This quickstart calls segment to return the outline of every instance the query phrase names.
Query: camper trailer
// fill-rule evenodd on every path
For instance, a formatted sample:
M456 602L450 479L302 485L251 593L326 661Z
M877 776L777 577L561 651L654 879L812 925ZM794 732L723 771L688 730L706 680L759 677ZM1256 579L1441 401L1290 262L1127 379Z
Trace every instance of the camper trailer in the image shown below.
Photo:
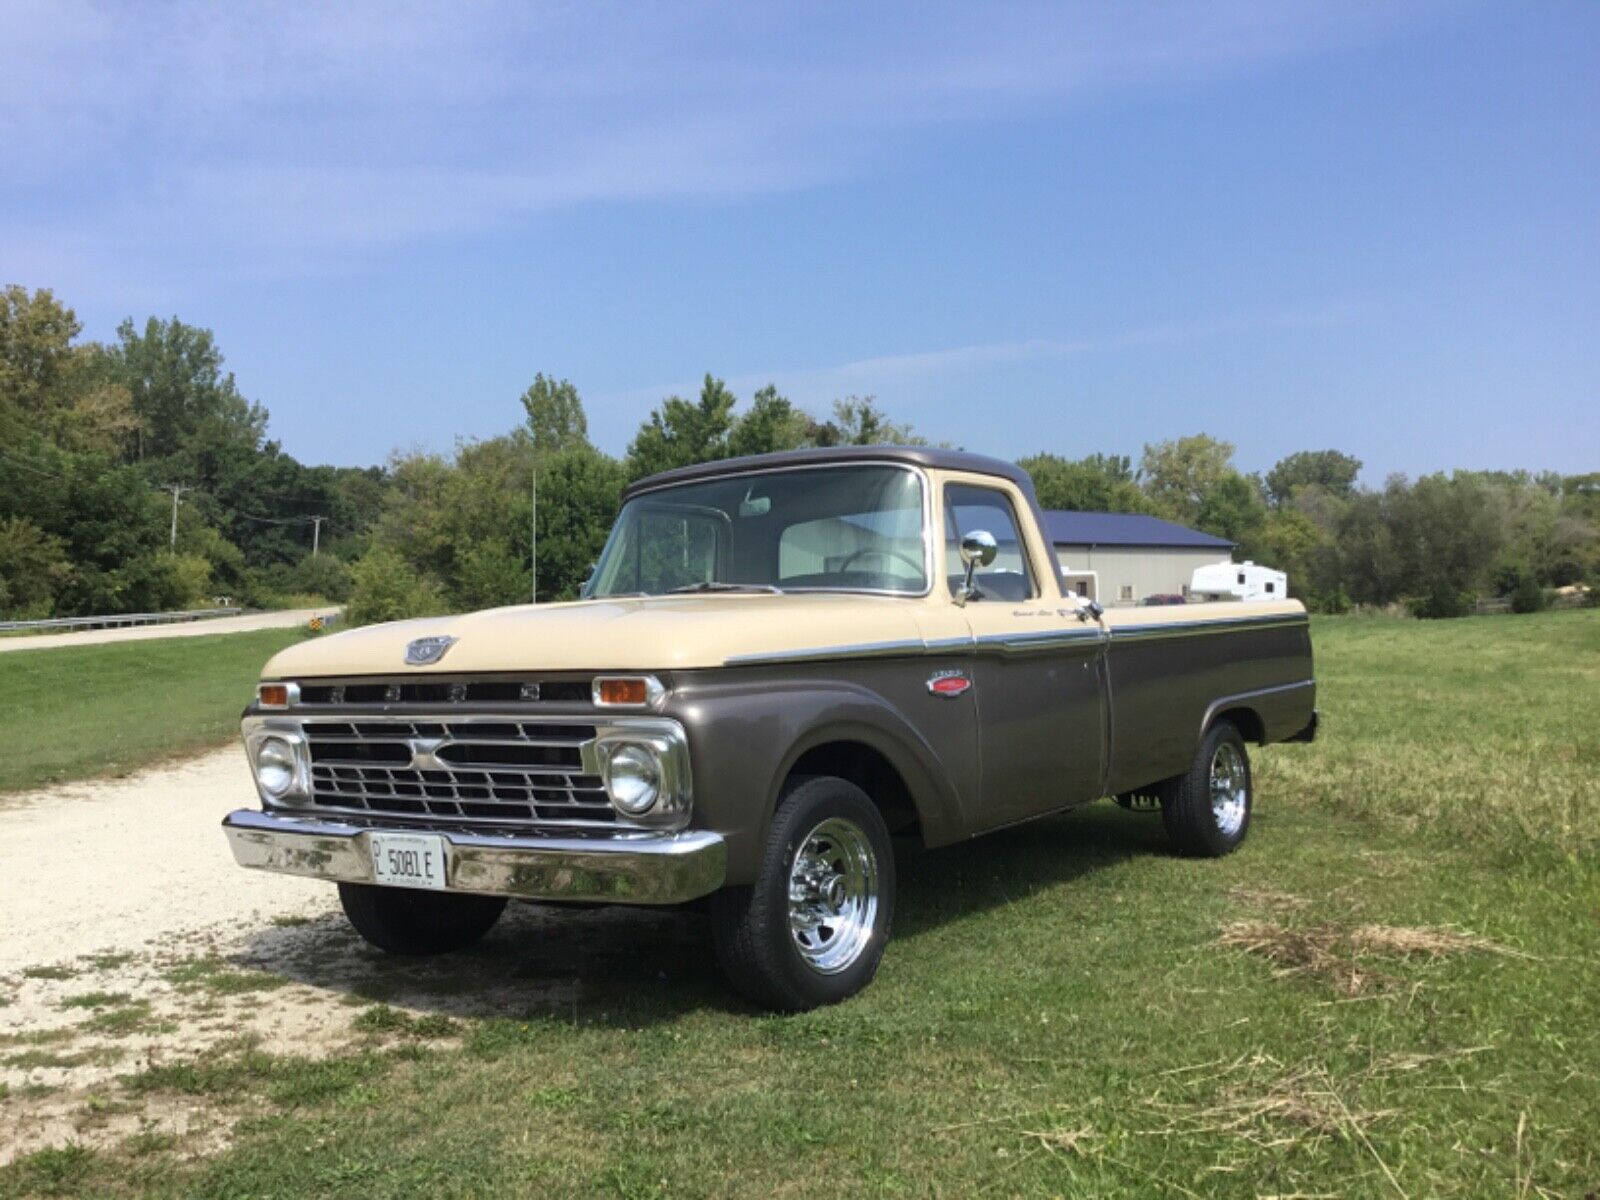
M1285 573L1247 561L1243 563L1224 561L1195 568L1189 588L1191 601L1227 600L1254 601L1285 599L1287 595L1287 577Z

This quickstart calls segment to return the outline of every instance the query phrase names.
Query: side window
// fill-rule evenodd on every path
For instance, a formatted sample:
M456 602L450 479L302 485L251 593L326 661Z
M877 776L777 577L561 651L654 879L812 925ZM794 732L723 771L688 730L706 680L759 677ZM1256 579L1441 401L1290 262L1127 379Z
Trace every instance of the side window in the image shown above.
M964 583L964 570L960 556L960 543L963 536L977 530L988 531L999 543L996 558L986 567L979 567L973 580L980 594L974 599L1023 600L1036 596L1033 579L1011 501L1005 493L993 489L952 483L945 488L946 569L951 572L948 582L951 595L956 595Z
M1134 598L1134 590L1133 585L1125 584L1120 586L1119 597L1120 601L1131 602Z

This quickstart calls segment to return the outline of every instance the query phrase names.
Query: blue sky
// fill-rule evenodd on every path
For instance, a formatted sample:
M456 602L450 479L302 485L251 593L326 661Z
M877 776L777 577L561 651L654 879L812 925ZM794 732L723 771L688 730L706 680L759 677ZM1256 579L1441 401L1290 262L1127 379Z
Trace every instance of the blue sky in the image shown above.
M1365 460L1367 481L1452 467L1600 468L1600 4L1284 3L1013 5L389 5L105 5L11 0L0 8L0 253L2 281L54 288L101 338L125 315L172 314L214 329L244 392L271 409L273 434L302 460L356 463L506 430L535 371L570 377L584 394L596 443L618 453L658 398L715 371L744 396L766 380L820 413L836 395L869 394L927 436L993 454L1139 452L1144 442L1202 430L1235 442L1241 468L1262 471L1290 450L1335 446Z

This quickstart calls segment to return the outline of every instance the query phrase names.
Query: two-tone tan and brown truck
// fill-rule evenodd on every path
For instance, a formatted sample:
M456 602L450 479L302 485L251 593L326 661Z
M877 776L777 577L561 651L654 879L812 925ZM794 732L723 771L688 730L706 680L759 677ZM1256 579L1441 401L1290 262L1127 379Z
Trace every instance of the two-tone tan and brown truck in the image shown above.
M1318 726L1308 619L1297 601L1104 610L1065 588L1026 473L1004 462L944 449L822 448L712 463L660 474L633 484L581 600L358 628L291 647L270 661L242 727L262 806L228 815L224 828L241 865L337 881L346 915L368 942L398 955L449 952L482 938L511 900L709 907L720 964L734 987L759 1003L790 1011L844 999L871 981L889 940L896 898L893 836L939 847L1109 796L1159 806L1173 845L1187 855L1226 855L1246 837L1254 798L1247 744L1312 739Z

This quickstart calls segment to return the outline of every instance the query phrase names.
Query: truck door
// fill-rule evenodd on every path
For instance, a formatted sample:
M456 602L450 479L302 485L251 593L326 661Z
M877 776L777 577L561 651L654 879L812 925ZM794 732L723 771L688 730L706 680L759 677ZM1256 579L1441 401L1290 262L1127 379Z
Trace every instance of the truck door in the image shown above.
M978 568L973 579L978 592L961 611L973 640L973 687L979 731L981 786L976 828L989 828L1098 798L1102 785L1105 721L1101 673L1104 638L1097 623L1081 621L1059 596L1054 571L1042 578L1051 549L1018 515L1020 495L1007 488L949 481L944 489L943 524L947 586L952 599L964 584L959 543L966 533L985 529L1000 546L994 562Z

